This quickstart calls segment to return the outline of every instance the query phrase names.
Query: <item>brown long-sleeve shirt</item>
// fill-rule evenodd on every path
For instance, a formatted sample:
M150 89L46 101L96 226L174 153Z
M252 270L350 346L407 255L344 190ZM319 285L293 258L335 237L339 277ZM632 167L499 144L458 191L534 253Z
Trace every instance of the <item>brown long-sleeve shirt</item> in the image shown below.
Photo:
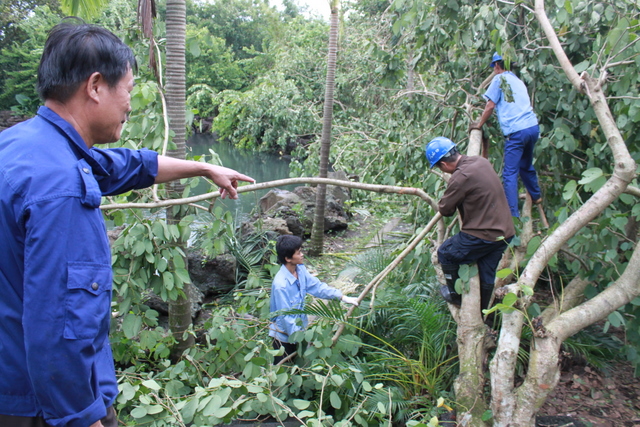
M502 185L498 176L489 161L483 157L462 155L455 170L451 176L447 188L438 206L440 213L444 216L451 216L455 214L456 209L460 212L462 223L461 231L485 240L494 241L500 237L509 238L515 234L513 221Z

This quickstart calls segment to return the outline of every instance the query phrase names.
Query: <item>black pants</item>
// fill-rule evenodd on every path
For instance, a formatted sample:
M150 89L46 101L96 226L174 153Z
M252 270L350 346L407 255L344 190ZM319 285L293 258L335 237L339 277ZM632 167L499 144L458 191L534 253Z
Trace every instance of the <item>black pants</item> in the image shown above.
M441 265L454 265L469 264L475 262L478 267L481 284L491 284L495 283L495 276L497 267L504 252L512 238L493 242L481 239L463 232L459 233L446 240L438 249L438 259Z
M277 350L284 346L284 352L282 356L274 356L274 365L279 363L283 359L289 355L297 351L297 343L290 343L282 342L274 338L273 341L273 349Z
M0 414L0 427L50 427L42 417L24 417L4 415ZM107 416L100 420L104 427L117 427L118 423L116 412L112 406L107 409Z

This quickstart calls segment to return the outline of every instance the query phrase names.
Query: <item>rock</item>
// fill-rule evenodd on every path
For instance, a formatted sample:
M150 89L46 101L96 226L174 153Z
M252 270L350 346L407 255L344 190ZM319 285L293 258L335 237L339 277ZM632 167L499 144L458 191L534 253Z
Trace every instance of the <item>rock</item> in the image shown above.
M260 212L270 218L278 218L284 220L286 224L286 228L278 222L264 220L262 227L264 231L269 231L279 234L291 234L302 237L310 236L315 212L316 188L309 186L295 187L294 192L278 189L271 190L259 200ZM348 225L348 216L344 209L344 204L350 197L349 189L337 186L327 186L327 191L325 213L325 223L324 232L347 229ZM242 235L255 233L255 224L259 219L255 217L250 221L244 223L242 227ZM332 172L328 176L333 179L348 180L347 175L343 172Z
M232 290L235 285L236 259L230 254L223 254L211 259L206 258L199 252L192 252L188 254L189 273L194 286L200 290L207 298L217 295L224 294Z
M282 206L293 206L297 204L302 202L299 196L289 191L277 189L271 190L264 196L259 200L260 209L262 213L267 213L271 210L276 210Z
M335 186L329 185L331 186L327 186L327 194L329 194L343 205L346 201L350 199L350 189L346 187ZM328 172L328 178L338 180L349 181L349 179L344 171L338 171L334 172Z
M144 302L147 305L158 312L161 316L168 316L169 312L169 304L157 295L154 293L150 293L148 297ZM204 299L204 295L196 286L190 286L189 293L190 293L191 309L191 318L195 319L200 311Z

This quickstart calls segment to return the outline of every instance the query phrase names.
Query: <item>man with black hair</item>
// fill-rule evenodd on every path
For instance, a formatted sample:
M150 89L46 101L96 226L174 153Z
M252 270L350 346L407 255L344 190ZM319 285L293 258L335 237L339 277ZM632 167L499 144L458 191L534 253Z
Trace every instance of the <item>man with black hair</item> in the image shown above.
M249 177L230 169L202 163L168 158L149 150L99 149L94 146L117 141L130 110L130 95L136 63L132 50L108 30L76 20L65 20L49 32L38 70L38 91L44 102L35 117L0 133L0 246L3 252L0 258L0 426L23 427L116 427L118 422L113 406L118 390L108 334L111 317L112 274L110 249L100 205L102 197L187 177L206 176L221 188L222 197L236 198L238 181L254 181Z
M438 205L439 213L447 217L459 212L461 220L460 232L444 241L437 251L438 259L445 277L446 285L441 287L441 295L449 304L461 305L461 295L455 291L455 284L458 277L459 265L477 263L480 279L481 309L487 309L493 292L497 266L504 252L515 233L513 222L501 183L490 162L483 157L462 155L450 139L443 137L436 137L426 146L425 153L432 168L436 166L443 172L451 174L447 188Z
M540 134L537 118L533 110L526 86L513 72L506 70L502 56L495 52L490 65L494 70L495 75L484 96L487 101L482 115L478 123L473 123L470 127L481 129L492 114L496 110L501 130L505 138L503 171L502 173L503 185L512 217L519 217L518 190L518 175L520 176L526 189L536 205L542 202L541 192L536 171L533 165L533 151Z
M358 306L357 298L350 297L343 295L341 291L328 285L309 273L304 265L304 256L301 250L302 238L292 235L280 235L276 241L276 253L281 267L273 280L271 292L270 309L271 313L282 310L304 309L306 293L322 299L339 299L343 302ZM273 347L277 350L284 346L284 355L274 357L274 364L278 363L285 357L297 351L297 343L290 341L290 335L297 331L305 329L308 323L307 316L302 314L289 314L272 317L269 334L273 339Z

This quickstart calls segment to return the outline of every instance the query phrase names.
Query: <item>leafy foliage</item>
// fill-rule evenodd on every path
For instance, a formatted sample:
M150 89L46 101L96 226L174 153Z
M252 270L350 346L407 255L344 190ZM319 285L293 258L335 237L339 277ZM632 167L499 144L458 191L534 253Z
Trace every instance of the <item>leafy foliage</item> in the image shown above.
M0 109L6 110L13 108L17 113L30 115L35 114L40 103L36 90L36 74L46 35L47 30L57 23L61 17L44 4L36 9L32 16L13 24L12 28L24 34L24 38L2 48L0 58L0 95Z

